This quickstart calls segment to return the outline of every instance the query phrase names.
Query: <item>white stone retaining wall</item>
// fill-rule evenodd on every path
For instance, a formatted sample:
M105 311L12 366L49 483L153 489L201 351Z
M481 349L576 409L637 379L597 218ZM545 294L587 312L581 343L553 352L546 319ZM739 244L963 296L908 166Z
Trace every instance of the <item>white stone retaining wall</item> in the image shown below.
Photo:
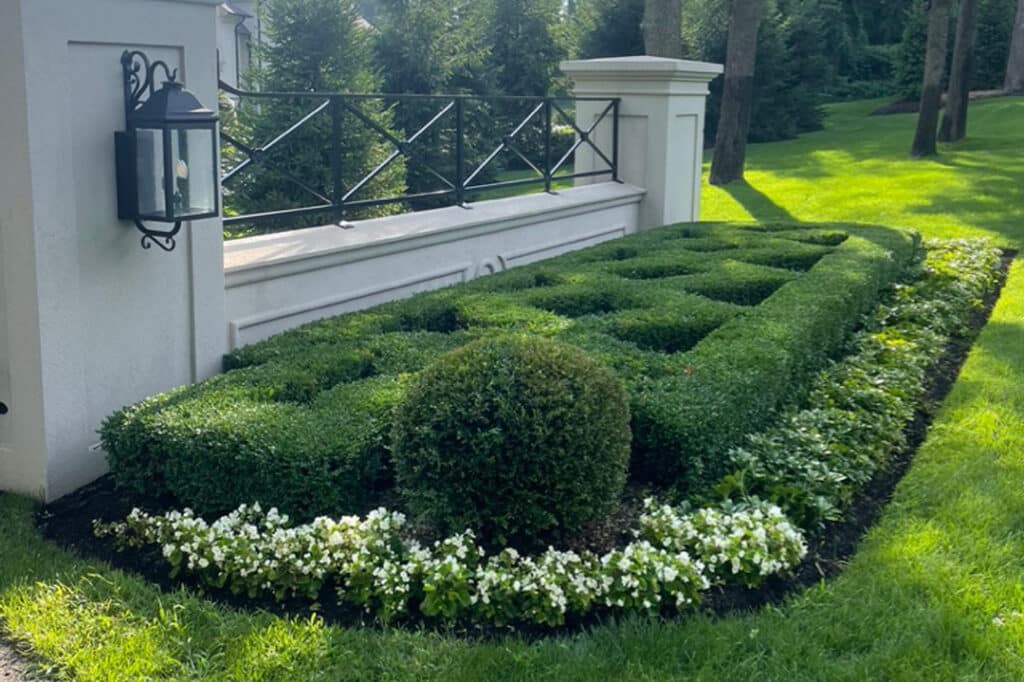
M638 230L639 207L645 193L642 189L620 183L603 183L552 194L540 194L471 204L469 208L453 207L359 222L351 229L327 226L231 241L225 245L226 301L230 348L249 344L300 324L468 280L622 236Z

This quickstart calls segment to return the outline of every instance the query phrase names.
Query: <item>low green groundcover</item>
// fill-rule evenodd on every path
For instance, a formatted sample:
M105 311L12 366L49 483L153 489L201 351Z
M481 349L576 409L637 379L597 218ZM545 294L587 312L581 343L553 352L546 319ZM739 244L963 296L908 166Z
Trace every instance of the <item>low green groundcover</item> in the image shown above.
M660 228L451 288L304 326L228 355L225 374L145 400L111 415L102 428L102 441L117 483L147 497L169 494L202 513L220 513L257 500L299 519L366 511L391 484L390 456L393 414L409 378L443 354L476 339L510 333L541 335L583 348L616 373L628 392L632 417L632 469L634 476L688 491L697 490L725 474L723 454L749 433L765 426L778 407L800 400L813 373L839 351L844 341L917 250L917 235L906 231L858 226L855 235L838 226L699 224Z

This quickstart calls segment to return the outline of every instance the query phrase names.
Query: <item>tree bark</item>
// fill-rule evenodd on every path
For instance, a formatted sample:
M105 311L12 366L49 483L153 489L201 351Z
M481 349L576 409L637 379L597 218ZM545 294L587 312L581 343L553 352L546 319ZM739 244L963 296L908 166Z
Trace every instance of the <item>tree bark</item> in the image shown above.
M643 31L646 55L680 59L682 54L681 26L682 22L681 9L681 0L645 0L644 6Z
M928 27L924 70L917 127L911 150L911 156L916 157L934 156L937 152L936 140L939 110L941 104L942 86L947 48L950 0L931 0L928 15Z
M956 35L950 79L945 108L939 133L939 140L945 142L956 142L966 135L970 88L974 67L974 55L977 30L977 18L978 0L961 0L957 24Z
M1004 90L1010 93L1017 94L1024 94L1024 0L1018 0L1017 8L1008 56L1006 73L1004 83Z
M719 120L709 182L714 185L723 185L743 178L746 142L751 120L754 73L758 32L762 13L762 0L733 0L730 15L725 73Z

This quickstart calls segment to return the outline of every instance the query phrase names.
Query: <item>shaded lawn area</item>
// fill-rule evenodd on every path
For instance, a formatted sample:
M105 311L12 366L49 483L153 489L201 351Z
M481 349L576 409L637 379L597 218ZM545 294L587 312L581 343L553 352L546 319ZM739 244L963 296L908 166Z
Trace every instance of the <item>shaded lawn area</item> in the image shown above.
M779 607L717 619L696 615L665 624L637 617L575 635L530 642L512 637L478 643L436 633L328 628L316 619L288 619L221 608L186 592L166 593L96 562L79 560L41 540L31 526L32 503L14 496L0 496L0 616L15 639L28 644L52 671L74 679L269 679L292 680L387 679L656 680L681 677L714 680L751 679L1019 679L1024 677L1024 293L1024 263L1014 263L1003 294L893 501L840 578L795 596ZM943 152L941 160L914 162L905 159L914 117L861 118L875 103L834 106L828 130L789 142L750 148L751 187L705 192L705 219L781 218L776 209L802 220L849 220L914 226L932 237L990 235L1006 246L1021 248L1024 169L1024 100L993 100L971 104L971 140Z

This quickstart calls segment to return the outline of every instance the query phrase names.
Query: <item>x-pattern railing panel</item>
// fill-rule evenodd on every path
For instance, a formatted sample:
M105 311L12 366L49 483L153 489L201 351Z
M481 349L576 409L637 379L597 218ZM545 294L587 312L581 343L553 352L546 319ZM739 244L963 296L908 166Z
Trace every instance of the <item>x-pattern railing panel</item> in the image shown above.
M489 189L543 184L546 191L551 191L553 181L603 175L618 180L618 99L595 98L502 97L244 92L221 83L222 90L240 99L313 101L314 107L296 115L296 119L262 145L248 143L222 129L221 139L246 157L223 172L221 179L227 193L246 171L261 167L320 202L315 204L224 217L225 224L258 223L268 220L328 213L342 220L346 211L395 203L440 199L464 206L468 195ZM272 152L285 153L284 142L320 116L330 116L329 163L330 187L318 187L316 182L299 176L269 156ZM391 149L387 155L346 187L342 177L342 117L346 114ZM439 184L438 188L407 192L399 196L359 198L360 194L400 158ZM496 117L493 110L503 112L525 105L526 113L510 114L512 123L506 128L496 121L500 142L472 162L467 136L467 109L472 106L491 107L491 111L480 113L485 123ZM386 105L376 109L391 115L400 104L418 105L428 111L425 122L410 125L414 131L404 137L360 108L361 104L376 101ZM511 154L531 172L533 177L492 181L484 177L502 154ZM441 137L450 132L450 148L442 152L452 157L451 173L437 166L434 157L416 146L429 134ZM568 162L584 144L609 167L580 173L567 167ZM590 125L582 127L563 104L585 102L606 104ZM555 159L552 148L552 137L557 118L575 133L575 142ZM526 130L541 134L543 159L531 158L522 138ZM603 124L612 126L612 149L604 150L595 140L595 132Z

